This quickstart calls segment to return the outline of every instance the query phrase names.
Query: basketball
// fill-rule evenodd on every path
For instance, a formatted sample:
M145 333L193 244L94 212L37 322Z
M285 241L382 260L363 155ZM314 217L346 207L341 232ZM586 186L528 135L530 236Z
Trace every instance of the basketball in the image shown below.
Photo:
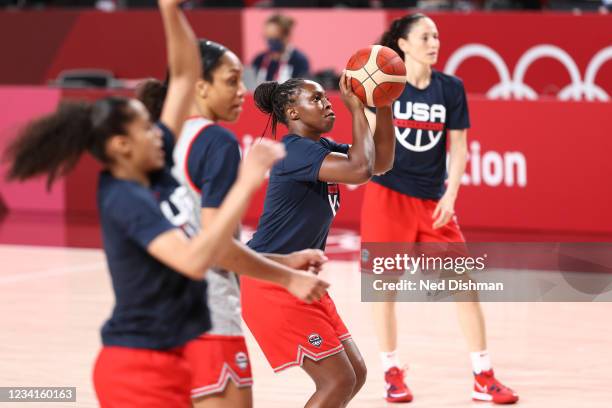
M390 104L401 95L404 89L406 80L406 70L404 62L396 52L387 47L379 45L375 45L362 49L356 52L349 60L346 67L347 72L352 78L351 82L353 91L361 100L366 105L372 107L382 106Z

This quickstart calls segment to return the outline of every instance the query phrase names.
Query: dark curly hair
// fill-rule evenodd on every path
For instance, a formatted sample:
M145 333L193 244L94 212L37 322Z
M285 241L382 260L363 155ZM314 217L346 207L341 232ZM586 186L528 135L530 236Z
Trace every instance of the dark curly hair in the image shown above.
M160 118L167 92L168 86L166 82L162 82L154 78L150 78L138 84L135 92L137 98L144 104L148 111L152 122L158 122Z
M425 14L419 13L415 13L413 14L409 14L400 18L395 19L391 24L388 30L382 36L379 42L379 44L393 49L400 57L404 58L404 52L399 48L398 41L401 38L405 38L411 30L413 25L423 18L429 18Z
M294 103L306 80L299 78L293 78L281 83L274 81L270 81L262 83L255 89L254 96L255 103L259 110L271 116L272 124L272 133L275 137L276 131L276 127L278 123L289 125L285 114L285 110L290 104Z
M92 103L86 102L63 102L55 112L30 122L9 145L3 156L3 161L10 163L7 175L8 180L25 180L43 174L47 175L47 188L49 189L57 178L71 170L86 150L105 165L112 161L106 154L106 142L113 135L126 134L126 125L134 119L136 113L129 108L130 100L124 97L108 97Z

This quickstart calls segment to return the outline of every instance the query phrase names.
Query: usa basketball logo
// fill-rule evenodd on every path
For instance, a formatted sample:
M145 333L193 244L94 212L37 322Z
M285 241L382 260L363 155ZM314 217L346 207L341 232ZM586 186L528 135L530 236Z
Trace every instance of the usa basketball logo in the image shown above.
M243 352L237 352L235 356L235 362L238 367L242 370L245 370L248 366L248 356Z
M429 105L425 103L417 103L396 101L393 107L393 111L395 131L395 136L402 146L409 150L416 152L422 152L427 151L435 147L442 138L444 131L444 125L446 118L446 109L443 105L437 104Z
M323 339L318 334L314 333L312 334L310 334L308 338L309 343L315 346L316 347L320 347L323 341Z
M329 204L332 210L334 216L335 216L339 208L340 204L340 197L339 188L337 184L332 184L328 183L327 187Z
M175 188L173 192L169 195L168 199L160 202L160 208L166 219L167 219L175 226L182 229L183 231L188 237L192 237L196 235L198 230L196 226L198 224L193 215L195 210L187 188L183 186L180 186Z

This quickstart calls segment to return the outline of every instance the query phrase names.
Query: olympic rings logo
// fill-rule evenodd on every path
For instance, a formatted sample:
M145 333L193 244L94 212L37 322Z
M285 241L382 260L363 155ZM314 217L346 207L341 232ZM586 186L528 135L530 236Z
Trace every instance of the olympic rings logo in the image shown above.
M559 100L567 100L610 101L610 97L602 88L595 84L596 75L603 64L612 57L612 46L605 47L593 56L586 69L583 81L580 71L572 57L564 50L556 46L548 44L537 45L527 50L519 59L511 76L508 67L501 56L494 50L486 45L478 44L467 44L456 50L447 61L444 72L453 75L461 64L467 59L473 57L480 57L489 61L499 74L500 82L489 89L486 94L487 98L496 99L511 99L509 98L534 100L539 97L534 90L523 82L528 67L538 59L546 57L556 59L567 69L571 79L571 83L560 90L557 96Z

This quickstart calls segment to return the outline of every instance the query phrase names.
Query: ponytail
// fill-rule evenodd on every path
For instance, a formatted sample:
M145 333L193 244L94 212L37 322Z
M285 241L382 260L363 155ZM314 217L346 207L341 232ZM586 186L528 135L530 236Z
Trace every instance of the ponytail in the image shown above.
M128 109L129 99L121 97L108 97L93 104L85 102L63 102L55 112L30 122L9 145L4 154L3 161L10 162L7 179L22 181L44 174L47 176L47 187L49 190L57 178L64 175L74 167L83 153L87 150L102 163L107 164L110 160L106 153L106 142L112 135L125 134L125 125L133 119L133 113Z
M404 58L404 52L399 48L398 41L401 38L405 38L410 31L413 25L421 19L428 17L421 13L413 13L394 20L389 28L382 36L378 44L385 46L394 50L400 57Z
M255 89L254 96L255 103L259 110L266 114L270 115L272 122L272 133L275 137L276 131L276 127L279 122L285 125L289 124L285 115L285 108L296 100L295 99L304 83L304 79L294 78L286 81L281 84L275 81L270 81L262 83Z
M274 111L274 104L273 100L274 92L278 89L279 85L277 81L269 81L261 84L255 89L254 94L254 99L255 103L259 110L266 114L272 114Z

